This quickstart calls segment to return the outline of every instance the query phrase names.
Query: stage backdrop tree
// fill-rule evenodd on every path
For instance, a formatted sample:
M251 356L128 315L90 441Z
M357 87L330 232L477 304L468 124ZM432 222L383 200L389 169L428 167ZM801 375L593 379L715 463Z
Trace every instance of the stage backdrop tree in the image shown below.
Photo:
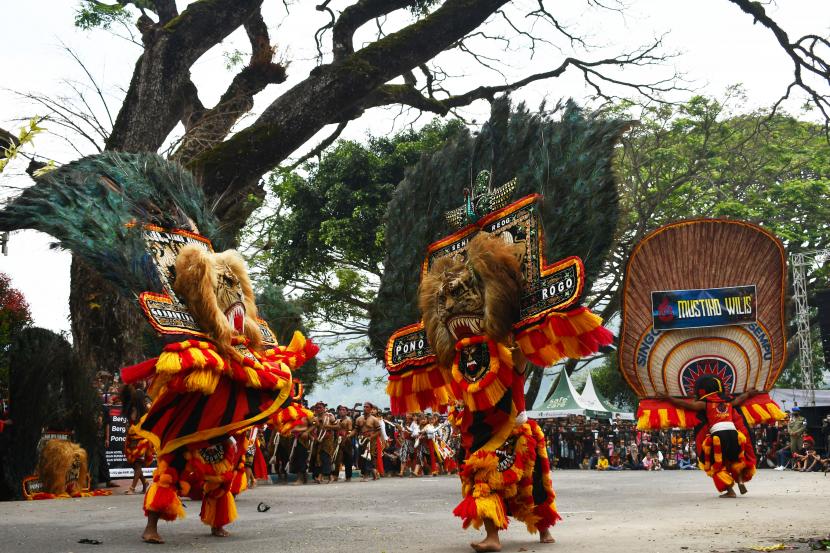
M110 120L79 122L61 103L44 104L50 115L102 149L126 151L158 151L180 124L186 131L171 156L193 170L201 180L206 196L224 225L225 242L232 243L266 193L260 177L280 164L317 133L330 125L339 133L344 125L375 106L401 105L443 115L456 108L543 79L553 79L573 70L584 77L601 95L605 86L619 93L621 87L652 97L672 87L672 79L662 75L652 84L633 77L635 67L659 63L662 58L658 41L616 56L591 57L586 42L563 27L548 1L524 4L498 0L356 0L334 8L330 0L319 2L320 27L313 34L320 50L319 64L308 76L275 98L246 128L230 134L241 118L253 108L255 96L269 86L285 82L288 60L275 60L276 49L262 14L263 0L199 0L186 4L182 12L174 0L123 0L110 5L96 0L83 0L76 22L81 28L136 20L142 51L116 117ZM75 259L72 268L71 308L73 340L80 379L102 369L113 371L143 357L142 323L135 305L119 298L101 278ZM446 76L466 71L466 67L441 67L434 62L438 55L452 50L486 65L489 58L478 53L482 40L505 47L505 39L531 56L547 44L551 62L538 62L541 71L511 82L479 83L465 90L450 91ZM197 60L241 27L250 40L250 55L215 105L204 106L189 71ZM822 111L827 107L827 96L808 87L807 76L823 75L826 84L828 65L815 55L808 36L793 43L756 1L727 0L761 25L792 56L796 82ZM493 36L479 29L487 21L503 21L509 35ZM16 142L13 134L3 132L0 137L7 145ZM360 29L377 28L374 38L364 33L354 40ZM586 7L605 7L604 3L585 0Z

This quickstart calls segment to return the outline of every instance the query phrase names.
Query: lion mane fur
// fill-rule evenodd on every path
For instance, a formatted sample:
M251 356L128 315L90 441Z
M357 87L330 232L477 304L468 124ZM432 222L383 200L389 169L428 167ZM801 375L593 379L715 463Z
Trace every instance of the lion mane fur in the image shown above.
M38 477L43 486L43 491L57 495L65 493L72 495L80 492L89 479L87 452L77 444L66 440L58 439L53 439L46 442L41 451L37 469ZM68 480L73 470L73 465L77 468L78 472L77 480Z
M228 323L225 313L220 309L216 293L220 271L223 265L227 266L239 281L243 296L241 300L245 308L245 318L244 335L250 339L249 346L253 349L261 349L262 337L257 321L257 311L254 294L244 261L240 254L233 250L216 253L209 252L196 245L189 245L182 248L176 259L175 267L176 275L173 287L174 291L184 300L195 320L214 342L219 350L227 354L232 352L231 340L233 332Z
M473 279L484 301L483 331L491 339L497 342L507 342L512 332L512 326L518 319L523 280L517 247L490 233L480 232L470 242L465 252L466 256L446 256L437 260L422 280L419 291L419 304L429 343L435 352L442 367L451 367L455 354L455 339L447 327L444 303L444 291L448 283L467 272L472 273Z

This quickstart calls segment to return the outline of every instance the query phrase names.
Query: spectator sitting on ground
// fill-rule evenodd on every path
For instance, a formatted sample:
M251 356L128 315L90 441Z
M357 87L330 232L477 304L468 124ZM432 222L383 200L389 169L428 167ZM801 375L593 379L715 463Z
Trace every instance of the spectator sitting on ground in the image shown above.
M697 467L691 462L691 459L688 453L684 453L678 462L678 468L682 470L692 470Z
M820 457L816 453L813 440L809 436L804 438L804 448L801 454L793 454L793 459L795 459L793 469L802 472L811 472L816 469L820 461Z
M783 471L788 463L793 457L792 453L790 450L790 446L787 442L785 445L776 451L776 457L778 465L774 470Z
M616 453L610 457L608 470L616 471L617 470L623 470L623 466L620 459L620 456Z
M600 454L599 458L596 465L596 470L605 471L609 469L609 463L608 459L604 454Z
M599 458L601 457L601 453L600 449L595 449L593 454L589 459L589 468L590 470L594 470L597 466Z
M655 462L650 452L647 452L642 462L642 468L647 471L653 470L653 465L654 467Z

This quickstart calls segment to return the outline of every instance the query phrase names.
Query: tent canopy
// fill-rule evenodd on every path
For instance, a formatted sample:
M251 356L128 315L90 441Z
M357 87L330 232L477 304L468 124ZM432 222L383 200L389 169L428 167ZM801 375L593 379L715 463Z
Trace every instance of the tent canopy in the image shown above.
M526 412L529 417L537 419L562 417L570 415L582 415L594 418L609 418L613 416L611 411L606 409L598 403L594 405L586 404L575 389L566 371L561 369L556 387L552 395L537 409Z
M610 419L619 414L623 420L634 420L633 413L622 412L616 408L596 391L590 372L587 379L582 394L578 393L574 387L566 371L560 370L556 386L550 398L535 409L527 412L528 417L538 419L564 417L570 415L582 415L591 418Z
M589 372L586 382L580 397L583 404L594 410L612 412L614 415L619 414L621 419L630 420L634 419L633 413L624 412L615 407L597 391L594 385L591 373Z

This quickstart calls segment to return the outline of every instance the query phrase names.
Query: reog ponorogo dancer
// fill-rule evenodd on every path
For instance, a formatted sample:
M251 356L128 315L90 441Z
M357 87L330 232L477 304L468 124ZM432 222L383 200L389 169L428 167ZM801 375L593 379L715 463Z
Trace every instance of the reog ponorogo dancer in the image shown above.
M402 247L415 237L430 238L421 267L417 300L420 322L399 329L387 340L386 361L390 374L387 389L394 413L444 410L453 404L452 422L458 426L465 457L459 470L463 499L453 511L464 527L485 528L485 539L470 544L475 551L500 551L499 531L507 528L509 516L521 521L546 544L554 541L550 529L558 519L544 437L537 423L525 414L524 381L527 359L544 368L566 357L578 358L593 354L613 338L595 314L577 304L583 291L586 268L578 257L570 257L554 263L546 261L551 253L543 236L546 231L555 236L563 203L579 202L577 195L569 197L569 184L561 180L564 174L580 180L598 196L615 190L609 155L623 124L612 121L586 120L573 106L560 123L525 113L508 113L506 100L495 103L492 118L468 150L454 143L421 163L410 173L390 207L390 215L400 208L412 212L411 200L404 192L419 185L418 176L445 179L428 185L434 192L424 219L389 217L387 266L413 267L421 249ZM540 159L523 150L509 159L491 144L515 135L498 134L514 123L534 127L526 136L545 137L526 148L544 151L550 166L537 172L533 165ZM448 178L459 164L474 174L479 161L474 152L492 153L493 172L482 171L471 188L463 189L469 178L452 183ZM589 135L596 151L572 157L567 153ZM400 284L391 277L382 283L379 298L394 290L401 296ZM453 189L465 202L460 208L446 204ZM559 197L543 198L538 192L553 188L555 180ZM443 221L436 216L437 205L447 208ZM408 287L402 301L411 301ZM546 150L551 141L559 145ZM582 244L588 254L591 246Z
M783 244L770 232L754 224L734 220L700 219L673 223L655 230L635 246L627 265L623 290L621 334L618 357L621 373L639 397L638 426L639 430L694 429L700 466L709 475L723 498L736 498L735 484L743 495L756 467L755 450L749 427L782 419L784 414L768 394L787 360L784 312L786 265Z

